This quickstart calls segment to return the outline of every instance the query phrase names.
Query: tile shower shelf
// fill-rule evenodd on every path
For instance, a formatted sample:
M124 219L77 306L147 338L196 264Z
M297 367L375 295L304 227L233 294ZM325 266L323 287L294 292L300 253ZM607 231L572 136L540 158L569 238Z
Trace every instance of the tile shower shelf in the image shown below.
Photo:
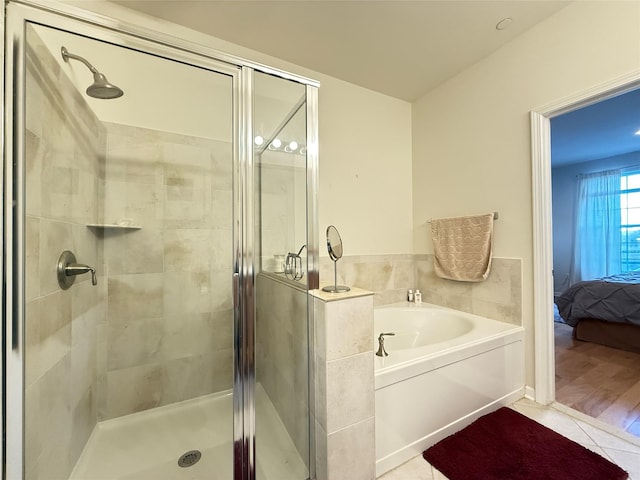
M102 229L125 230L139 230L143 227L136 225L129 225L107 224L87 224L86 227L94 229Z

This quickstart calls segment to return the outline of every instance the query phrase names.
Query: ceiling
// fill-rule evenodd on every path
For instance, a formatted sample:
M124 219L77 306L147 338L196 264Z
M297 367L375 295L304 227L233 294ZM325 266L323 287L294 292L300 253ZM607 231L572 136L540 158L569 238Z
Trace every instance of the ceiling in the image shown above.
M640 130L640 89L638 89L551 119L552 166L556 167L576 163L606 158L640 150L640 136L634 133Z
M568 5L570 1L510 0L415 0L409 1L397 0L317 1L311 0L263 1L201 1L111 0L121 5L293 63L406 101L414 101L435 87L488 55L541 21ZM636 112L640 112L640 92L617 97L561 116L552 121L552 166L558 166L640 150L640 136L632 135L640 126ZM508 28L499 31L495 26L505 17L512 20Z
M414 101L439 84L490 54L512 39L567 5L570 1L508 0L386 1L382 0L334 1L293 0L285 1L198 1L112 0L123 6L188 27L192 29L397 98ZM513 20L505 30L496 30L497 23L507 17Z

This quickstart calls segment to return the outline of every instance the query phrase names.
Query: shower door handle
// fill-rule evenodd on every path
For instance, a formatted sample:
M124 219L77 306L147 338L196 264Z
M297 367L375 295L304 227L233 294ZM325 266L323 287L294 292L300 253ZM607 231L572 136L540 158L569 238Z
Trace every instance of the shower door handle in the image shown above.
M232 286L233 304L234 308L239 308L239 273L233 273L232 280Z

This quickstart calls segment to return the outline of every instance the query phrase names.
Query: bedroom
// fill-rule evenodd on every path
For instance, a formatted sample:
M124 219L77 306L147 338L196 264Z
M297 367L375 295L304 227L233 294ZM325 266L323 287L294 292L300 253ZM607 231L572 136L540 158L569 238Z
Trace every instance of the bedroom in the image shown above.
M640 437L640 287L640 122L637 113L640 109L640 89L555 117L551 122L552 154L553 241L554 297L557 305L555 317L556 398L558 402L627 432Z

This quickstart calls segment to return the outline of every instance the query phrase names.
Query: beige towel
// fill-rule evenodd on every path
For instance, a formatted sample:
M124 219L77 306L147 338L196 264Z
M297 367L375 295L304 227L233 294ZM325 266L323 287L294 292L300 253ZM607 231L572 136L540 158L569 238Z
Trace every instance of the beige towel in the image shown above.
M431 220L431 227L434 249L434 266L436 274L440 277L452 280L471 282L479 282L485 280L488 276L491 268L493 224L494 214L490 213L482 215L447 218Z

